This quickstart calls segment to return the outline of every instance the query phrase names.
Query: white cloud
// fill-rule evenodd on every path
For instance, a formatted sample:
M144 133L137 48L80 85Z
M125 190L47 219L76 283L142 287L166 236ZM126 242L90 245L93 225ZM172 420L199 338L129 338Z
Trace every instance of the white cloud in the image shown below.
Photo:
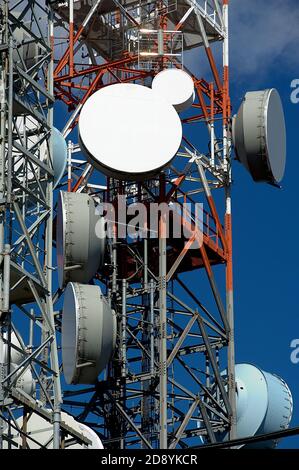
M230 63L232 83L246 81L250 78L254 83L263 82L265 76L275 72L279 74L284 69L295 75L299 75L299 0L230 0ZM185 64L199 76L209 77L209 68L203 48L194 50L185 53ZM220 43L214 43L212 47L217 62L222 64L222 49Z
M277 67L278 71L282 68L298 69L299 60L298 56L299 34L299 0L231 0L230 5L230 27L231 47L230 51L232 72L236 78L258 74L262 76Z

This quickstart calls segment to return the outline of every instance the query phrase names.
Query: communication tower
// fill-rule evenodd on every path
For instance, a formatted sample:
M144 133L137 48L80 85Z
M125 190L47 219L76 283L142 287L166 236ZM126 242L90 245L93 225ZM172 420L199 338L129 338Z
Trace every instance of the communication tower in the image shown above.
M62 398L56 334L55 313L53 309L52 282L53 263L52 254L53 210L53 186L59 165L53 163L53 151L55 136L53 128L53 56L49 33L53 28L52 14L44 1L17 1L3 0L0 7L0 190L1 197L0 240L0 281L1 291L0 322L1 326L0 343L0 447L9 448L39 446L37 437L31 436L27 428L28 421L34 415L47 422L51 430L49 439L54 448L60 448L63 433L80 442L86 441L81 432L60 421L60 413Z
M236 417L234 362L232 253L231 198L231 150L228 45L228 2L180 1L139 1L83 2L53 3L53 8L62 32L54 28L54 41L60 53L54 72L55 97L68 106L69 114L62 133L69 141L68 191L95 195L105 201L117 202L118 195L127 194L127 202L203 202L203 244L196 250L190 249L195 237L184 240L157 238L129 242L115 238L110 245L110 258L105 272L97 275L106 288L107 296L118 317L117 348L104 379L91 388L81 387L64 392L64 406L100 433L105 447L127 447L134 446L173 448L194 445L204 439L215 443L217 431L229 430L234 438ZM114 176L102 180L94 176L94 166L80 154L73 128L77 125L80 112L90 96L107 85L129 83L149 84L159 71L166 69L183 69L192 77L195 94L194 104L182 119L183 139L179 151L170 168L158 176L141 182L122 182ZM183 64L184 55L190 50L195 62L207 59L208 69L206 77L197 76ZM223 51L223 60L216 62L211 47L211 42L218 42ZM130 115L135 132L138 140L139 123ZM195 280L193 287L188 287L186 272ZM118 137L117 128L111 134L111 147ZM228 366L228 374L225 381L219 372ZM122 141L125 156L131 143ZM145 150L153 137L148 133ZM63 49L61 37L67 37ZM214 272L216 266L219 271L217 278ZM217 205L213 193L217 193Z
M285 382L248 364L235 365L231 194L233 145L238 159L256 180L277 185L284 174L285 138L283 114L279 96L275 90L247 93L237 115L232 119L229 89L229 0L20 0L5 0L0 11L0 84L1 90L0 153L0 266L1 312L0 359L0 440L2 447L63 447L183 449L288 427L292 411L292 397ZM132 226L139 204L148 209L154 205L169 208L166 214L158 210L158 226L153 230L146 211L145 237L123 236L123 229ZM243 409L254 409L257 402L261 406L249 430L238 417ZM116 218L109 222L109 237L105 237L107 220L98 210L113 206ZM259 379L261 400L252 397L252 382ZM177 238L174 232L175 222L185 236ZM276 409L275 420L269 411Z

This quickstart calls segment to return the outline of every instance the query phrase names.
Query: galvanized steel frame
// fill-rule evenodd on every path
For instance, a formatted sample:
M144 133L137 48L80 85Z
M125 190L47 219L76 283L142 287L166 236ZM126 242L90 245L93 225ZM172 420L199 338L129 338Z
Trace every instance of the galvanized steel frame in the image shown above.
M111 244L111 274L109 279L98 276L107 288L107 296L118 313L119 323L118 348L104 378L94 386L65 391L64 407L99 432L105 446L126 448L131 446L170 448L191 446L195 437L204 436L208 442L216 442L215 432L230 430L230 437L234 439L236 419L234 356L231 209L231 166L230 119L228 43L228 1L216 2L190 1L190 8L178 24L177 29L183 28L185 18L194 10L202 33L203 44L214 80L209 82L192 74L197 95L193 115L183 120L184 124L205 122L209 131L210 153L204 154L184 136L184 145L178 156L186 159L185 170L177 170L174 165L166 178L138 185L137 197L155 201L187 200L200 194L209 209L208 220L214 223L216 242L208 233L204 233L204 243L199 252L216 306L215 313L210 311L198 297L182 280L178 270L188 253L194 239L190 239L167 271L165 239L159 237L159 272L154 275L149 264L150 249L146 240L141 251L133 246L128 246L129 254L143 274L138 286L130 287L131 277L121 278L116 239ZM58 60L54 74L56 97L64 102L72 112L64 127L64 136L68 136L76 125L80 109L91 94L105 83L143 80L152 74L134 68L138 58L125 50L118 60L96 63L94 55L90 55L90 66L77 69L80 62L76 61L76 46L86 24L76 28L70 0L69 24L63 24L69 36L69 46ZM108 179L104 186L93 181L93 167L78 154L79 148L69 140L69 159L67 187L69 191L86 191L112 201L119 194L130 191L130 186ZM202 21L208 21L217 31L223 46L223 66L217 65ZM226 297L224 302L217 286L210 249L215 251L225 268L226 274L225 287ZM199 353L205 360L204 380L184 359L186 355ZM171 369L175 363L179 364L193 382L190 386L178 382ZM224 223L212 195L213 189L224 192ZM95 1L85 21L91 21L99 3ZM191 301L182 300L176 292L182 288ZM227 350L227 359L222 366L219 350ZM228 382L219 374L224 367L228 367ZM176 405L176 401L189 404L180 410ZM77 81L89 76L89 86ZM134 372L134 362L139 364L140 373ZM191 337L200 339L199 344L192 344ZM180 316L189 319L182 326ZM137 358L132 358L132 351L137 351ZM173 283L175 292L170 291Z
M32 413L36 413L52 424L53 432L51 441L53 448L60 448L63 435L69 435L79 442L85 441L82 436L60 420L62 398L55 319L52 296L53 248L53 169L52 162L53 90L53 57L51 39L53 25L52 14L46 1L38 0L3 0L0 7L0 173L0 392L0 448L30 447L31 443L43 447L38 438L30 436L27 431L27 425ZM28 368L31 372L36 383L36 390L33 397L26 394L18 385L17 380ZM21 330L24 339L25 349L18 347L11 342L11 332L16 332L16 328ZM16 369L11 369L11 353L13 348L22 354L23 359ZM35 55L29 60L29 48L34 48ZM22 425L15 420L23 415ZM6 359L2 353L4 346L7 350ZM20 436L17 443L16 434Z

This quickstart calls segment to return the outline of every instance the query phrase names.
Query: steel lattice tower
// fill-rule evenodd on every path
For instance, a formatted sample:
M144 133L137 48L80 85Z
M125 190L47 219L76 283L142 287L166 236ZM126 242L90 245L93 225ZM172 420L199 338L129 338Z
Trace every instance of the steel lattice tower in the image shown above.
M106 271L98 274L98 280L105 285L108 298L118 315L118 347L105 375L94 387L78 387L64 393L64 407L99 432L105 447L127 448L133 446L171 448L199 445L201 435L210 442L215 442L217 432L229 429L231 438L235 435L235 402L231 207L231 160L228 43L228 1L182 1L172 2L114 1L103 3L99 0L91 3L69 1L68 5L52 2L55 15L54 41L58 58L54 72L55 97L67 105L70 112L64 127L64 135L69 138L68 191L86 192L116 204L120 194L127 194L127 204L136 200L147 203L198 201L204 203L203 224L203 244L197 251L189 250L194 238L190 238L185 245L171 239L145 240L132 243L118 239L116 223L115 237L110 244L110 260ZM170 169L158 178L142 183L126 183L109 178L105 182L82 157L74 133L81 107L93 92L108 84L134 82L144 84L160 70L169 66L182 67L183 51L197 47L198 56L206 54L209 66L206 79L196 77L191 71L196 91L196 101L189 116L184 119L184 138L179 154ZM209 44L216 41L223 47L223 63L217 65ZM190 125L205 133L199 145L189 138ZM185 272L191 272L199 279L195 286L189 287ZM66 47L61 46L61 37L68 38ZM221 288L217 284L214 269L221 270L217 275ZM220 374L226 367L228 371L227 378ZM162 233L165 222L161 219L159 228ZM203 274L207 275L208 287L203 279ZM217 205L212 194L217 191ZM205 296L201 286L205 285Z
M235 437L236 420L234 354L231 198L231 110L229 94L229 67L228 0L125 1L109 0L50 2L23 0L20 8L20 2L5 1L1 11L1 173L1 313L2 343L8 343L7 358L0 357L1 377L1 435L6 445L14 446L13 429L23 436L22 446L26 447L30 439L26 430L27 418L33 410L53 423L53 443L56 448L64 445L64 437L68 434L80 441L85 440L59 419L61 407L98 432L106 448L186 448L217 440L217 433L229 430L231 439ZM119 195L127 194L127 203L138 201L146 203L200 202L204 205L202 233L194 233L187 242L163 237L141 240L120 240L116 223L105 270L98 273L95 280L105 286L107 298L117 314L118 330L116 351L103 376L94 386L65 388L62 401L60 379L59 352L61 303L62 292L56 288L52 233L53 227L53 173L51 155L51 135L54 97L64 103L67 116L63 132L69 143L68 172L59 189L86 193L117 205ZM194 61L206 55L209 67L205 77L198 77L189 70L194 82L196 99L191 111L183 120L184 136L180 150L171 167L158 177L141 183L126 183L98 174L81 154L75 130L81 108L93 92L108 84L134 82L145 84L160 70L169 66L183 68L183 57L189 49L196 52ZM18 349L10 340L21 315L27 329L26 348L18 350L25 358L17 369L11 370L11 349ZM21 390L15 379L25 371L29 367L37 382L37 390L32 398ZM38 46L34 61L25 61L17 51L34 43ZM223 48L222 61L216 61L210 46L213 41ZM182 216L181 226L192 228L195 214L191 213L188 221ZM201 235L203 240L201 247L192 251L191 245ZM42 144L47 146L47 160L40 159ZM166 221L161 216L158 233L163 234ZM22 429L15 418L23 413ZM39 136L32 146L30 135Z
M36 440L27 434L27 423L33 411L53 425L53 447L60 448L60 409L62 400L52 294L52 272L53 178L51 133L53 117L53 59L49 32L53 26L51 13L44 1L17 1L3 0L0 7L0 162L1 213L0 228L0 281L1 291L0 324L1 328L0 343L0 409L0 436L1 448L16 448L15 434L21 435L21 446L25 448ZM25 385L29 373L36 383L30 394ZM62 423L61 431L68 431L76 437L75 433ZM17 366L11 362L17 353L19 358ZM18 336L21 328L23 340ZM17 340L12 340L13 334Z

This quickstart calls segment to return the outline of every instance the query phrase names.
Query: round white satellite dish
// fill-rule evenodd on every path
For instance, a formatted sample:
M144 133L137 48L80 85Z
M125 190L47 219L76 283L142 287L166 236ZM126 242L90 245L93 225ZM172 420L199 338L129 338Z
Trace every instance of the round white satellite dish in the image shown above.
M169 164L179 149L182 137L182 127L181 122L174 108L164 101L149 88L135 84L114 84L101 89L93 94L82 107L79 119L79 137L82 150L93 164L107 175L118 179L131 180L144 180L157 174Z
M173 68L169 69L166 69L158 73L154 78L152 84L152 89L158 96L166 101L170 104L173 105L177 112L182 112L189 108L193 103L195 98L194 83L191 76L181 69Z
M105 220L96 211L96 206L94 200L88 194L82 193L60 192L57 211L56 241L57 247L57 259L59 284L61 288L69 281L87 283L103 265L106 243Z
M237 157L250 173L253 179L258 182L279 183L283 178L285 170L286 158L286 132L284 114L281 99L276 89L268 89L263 91L247 92L237 115L233 118L233 139Z
M86 285L75 283L69 283L65 291L62 318L62 360L65 379L68 384L90 384L95 383L99 374L105 367L110 359L115 347L116 335L116 317L114 311L111 309L101 291L100 287L95 285Z
M35 413L32 413L29 417L26 426L28 435L33 438L36 442L33 441L29 438L26 439L26 443L30 449L38 449L44 446L49 449L53 449L53 425L42 417ZM90 445L75 443L67 444L68 439L72 439L72 435L67 435L65 441L65 449L102 449L104 448L100 438L93 429L84 424L80 423L74 419L74 417L65 412L61 412L61 420L75 431L90 440L91 444ZM13 440L20 448L22 445L22 435L16 429L12 428L11 431ZM18 426L22 429L23 423L23 417L18 417L17 422ZM4 440L4 448L7 448L7 442Z

